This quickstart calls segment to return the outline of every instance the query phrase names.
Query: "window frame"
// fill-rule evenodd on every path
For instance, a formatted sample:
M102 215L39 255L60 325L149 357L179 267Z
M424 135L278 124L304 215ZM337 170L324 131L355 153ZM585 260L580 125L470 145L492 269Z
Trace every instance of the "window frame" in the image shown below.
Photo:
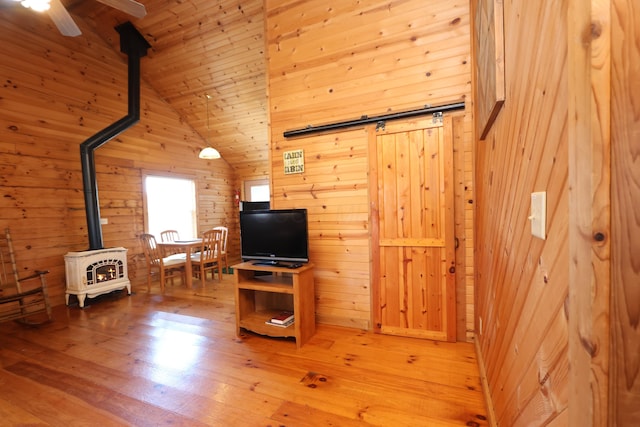
M143 228L145 233L150 233L149 224L149 217L148 210L149 206L147 198L147 194L146 181L148 177L150 177L189 180L193 182L194 188L195 213L193 221L194 231L195 235L190 237L196 237L199 232L199 208L198 183L195 175L174 173L149 170L143 170L141 175L142 181L143 214L144 218ZM159 235L155 238L160 239Z

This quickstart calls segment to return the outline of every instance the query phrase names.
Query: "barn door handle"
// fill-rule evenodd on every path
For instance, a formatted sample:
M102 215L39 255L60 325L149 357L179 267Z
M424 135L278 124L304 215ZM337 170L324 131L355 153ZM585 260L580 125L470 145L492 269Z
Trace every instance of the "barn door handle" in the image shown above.
M455 249L458 249L459 247L459 239L456 237L454 237L455 245Z

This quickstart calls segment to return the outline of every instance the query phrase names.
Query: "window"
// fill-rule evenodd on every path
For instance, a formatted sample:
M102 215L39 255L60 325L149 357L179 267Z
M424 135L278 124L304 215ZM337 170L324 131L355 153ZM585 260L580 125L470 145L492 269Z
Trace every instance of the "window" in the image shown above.
M189 238L197 236L197 226L196 203L195 184L192 179L161 176L145 175L144 180L144 190L146 213L146 228L148 233L153 234L159 241L161 232L168 229L177 230L181 238Z
M263 201L270 201L270 192L268 180L254 180L250 181L245 181L245 192L244 196L246 201L258 202Z

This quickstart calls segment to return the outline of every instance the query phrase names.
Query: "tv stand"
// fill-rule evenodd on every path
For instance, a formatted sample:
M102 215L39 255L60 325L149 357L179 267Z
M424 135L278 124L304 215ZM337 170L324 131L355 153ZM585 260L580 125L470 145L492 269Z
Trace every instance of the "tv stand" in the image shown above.
M293 268L270 265L266 266L250 261L232 266L235 278L236 310L236 319L237 335L240 336L243 329L263 335L274 337L294 337L298 349L315 333L315 300L313 270L313 264L305 264L297 268ZM294 312L294 323L285 328L266 324L273 316L285 310Z

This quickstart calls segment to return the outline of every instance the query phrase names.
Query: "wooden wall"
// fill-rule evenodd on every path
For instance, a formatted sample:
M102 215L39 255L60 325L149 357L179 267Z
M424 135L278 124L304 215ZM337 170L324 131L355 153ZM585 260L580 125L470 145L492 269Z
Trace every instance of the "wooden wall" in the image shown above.
M477 288L478 343L495 420L500 425L636 426L640 421L638 360L640 337L637 332L638 304L637 284L640 280L637 245L639 192L638 187L638 72L640 61L637 24L640 20L640 7L626 0L553 2L505 1L504 6L506 101L486 140L477 144L477 251L476 256ZM547 239L543 241L530 236L529 198L532 191L547 191Z
M587 2L572 0L569 4L570 87L572 91L569 112L576 124L569 134L570 156L571 213L570 226L571 235L570 295L571 299L569 345L571 389L569 419L572 425L591 426L640 426L640 334L637 326L640 313L640 259L638 207L640 203L640 127L638 75L640 68L640 4L623 0L594 1Z
M611 280L611 159L612 144L611 135L611 109L613 100L610 86L611 72L610 58L612 35L610 1L572 1L568 1L568 70L569 102L568 106L569 128L568 136L569 154L569 229L570 252L569 277L569 329L568 333L569 351L569 421L572 425L589 426L607 425L609 414L609 364L610 358Z
M0 202L0 227L11 226L20 268L27 269L49 269L51 273L48 278L54 303L64 303L64 256L67 252L87 249L89 244L87 235L79 151L80 143L127 114L127 65L125 56L119 54L84 26L82 38L64 38L51 30L48 18L26 20L30 25L16 25L0 12L0 41L3 45L0 62L0 111L0 180L2 187ZM233 189L237 188L236 177L224 160L204 161L196 157L204 143L144 81L141 90L141 121L96 151L97 177L101 215L109 224L103 225L104 247L123 246L129 249L129 274L135 288L146 280L146 268L137 236L143 232L142 171L193 176L197 182L199 218L199 230L221 224L234 224L238 209L233 202ZM141 60L141 68L153 66L148 57Z
M640 425L640 329L638 325L640 318L640 227L640 97L640 3L621 0L611 0L611 70L611 138L612 156L611 219L612 271L611 282L612 294L610 386L611 406L609 410L611 425L626 426Z
M315 125L419 108L427 104L436 105L468 100L470 92L470 50L468 5L466 1L430 0L389 1L369 0L364 2L267 0L265 4L270 106L273 206L277 208L304 207L309 210L310 255L316 267L316 309L319 322L371 329L371 283L378 279L370 276L368 168L367 132L361 127L297 138L283 138L283 131ZM471 115L464 115L458 122L456 137L456 215L457 233L462 245L456 254L458 265L458 339L467 339L473 333L473 239L471 127ZM304 149L305 169L304 174L284 175L282 153L293 149Z
M568 380L567 308L569 260L568 222L567 67L567 11L564 2L516 0L504 3L504 21L506 101L486 139L477 143L476 270L477 298L478 338L498 425L544 425L555 419L559 425L566 425ZM530 229L530 194L536 191L547 191L547 239L533 238Z

